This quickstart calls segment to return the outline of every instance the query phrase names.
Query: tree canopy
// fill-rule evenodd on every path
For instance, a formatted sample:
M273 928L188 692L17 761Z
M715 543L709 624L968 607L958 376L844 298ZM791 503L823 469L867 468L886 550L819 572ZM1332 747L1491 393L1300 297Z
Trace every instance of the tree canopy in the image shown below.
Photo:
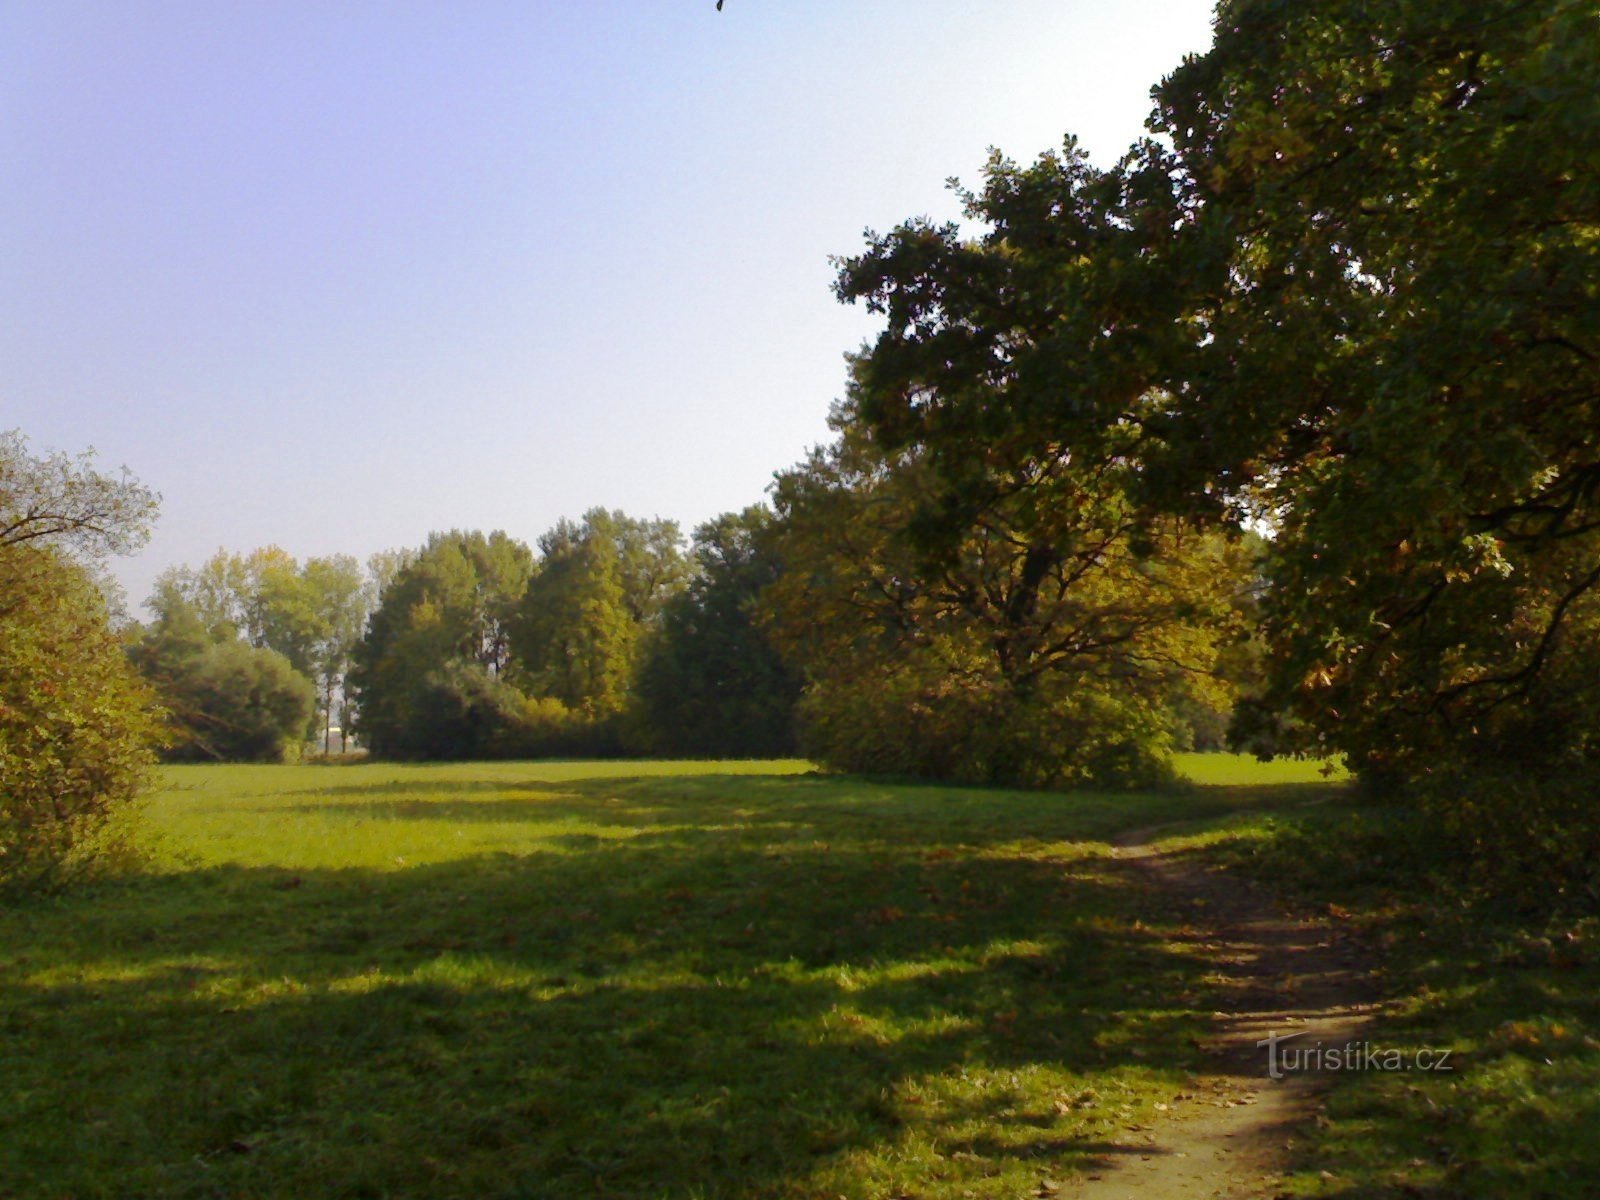
M414 555L406 555L380 596L354 653L349 685L357 702L357 729L373 752L400 757L456 757L486 752L496 730L487 721L448 715L454 710L476 712L470 695L499 693L488 685L510 666L510 626L535 564L528 546L504 534L454 531L435 535ZM468 740L442 745L437 731L444 720L466 723L474 732Z
M1294 4L1240 0L1220 6L1214 48L1184 64L1157 88L1152 137L1110 169L1094 169L1072 144L1023 168L996 154L965 206L979 233L912 220L841 264L839 293L884 315L886 327L860 359L852 419L882 452L913 456L930 480L905 520L918 539L948 555L1021 466L1058 459L1117 462L1140 514L1263 530L1268 535L1263 613L1269 686L1257 709L1265 721L1287 718L1301 749L1345 753L1367 769L1411 773L1465 755L1594 758L1600 719L1591 683L1600 563L1596 429L1600 429L1600 274L1593 269L1600 226L1600 95L1592 85L1600 30L1587 3Z
M563 521L539 539L540 568L522 599L517 639L521 675L531 692L601 716L622 712L635 675L643 634L657 623L664 604L683 587L688 572L676 523L633 519L620 512L593 509L578 523Z
M1600 42L1592 5L1551 0L1535 4L1501 2L1417 6L1224 4L1213 51L1176 72L1158 92L1158 127L1174 139L1172 211L1188 213L1180 253L1216 263L1188 303L1204 335L1188 357L1183 402L1172 405L1161 430L1167 452L1151 456L1193 495L1209 479L1227 479L1236 504L1275 530L1266 618L1277 699L1303 716L1315 747L1347 751L1371 766L1405 770L1457 755L1592 755L1600 710L1573 702L1569 678L1594 652L1595 583L1599 580L1600 279L1594 269L1600 214L1600 98L1591 80Z
M781 659L763 622L767 591L783 574L774 539L775 525L771 509L759 505L722 515L694 530L689 583L664 601L658 626L646 637L635 685L637 704L634 739L652 752L692 757L767 757L791 754L796 750L794 709L801 687L800 674Z
M0 433L0 548L35 542L49 543L89 560L137 549L147 538L160 501L159 497L124 470L114 477L95 470L93 450L74 457L58 451L38 458L29 453L27 439L17 430Z
M197 606L171 588L158 591L152 602L157 610L156 620L137 634L128 647L128 656L158 693L168 718L166 757L174 761L245 761L274 762L298 758L316 706L313 682L279 651L240 640L230 624L208 625Z
M333 721L355 644L361 636L374 592L358 562L348 554L308 558L303 564L275 545L242 555L221 550L197 568L180 567L164 572L149 603L161 621L171 624L182 606L192 610L192 618L220 643L240 638L251 648L273 651L316 687L325 750L329 749L326 731Z
M154 699L131 670L108 620L107 601L91 572L103 554L140 545L154 516L155 495L125 474L114 478L94 471L91 455L31 457L21 434L0 435L0 887L38 886L91 861L113 817L134 801L148 777L157 730Z
M768 589L775 635L809 679L802 710L809 750L826 762L852 769L1037 786L1089 782L1124 786L1163 777L1176 726L1171 701L1176 692L1219 690L1218 660L1223 637L1235 622L1248 578L1239 545L1171 518L1148 519L1127 501L1127 467L1113 454L1090 461L1071 454L959 463L961 490L954 493L933 456L920 448L886 453L847 403L834 414L839 441L779 478L776 492L786 573ZM855 401L883 379L869 356L859 364Z

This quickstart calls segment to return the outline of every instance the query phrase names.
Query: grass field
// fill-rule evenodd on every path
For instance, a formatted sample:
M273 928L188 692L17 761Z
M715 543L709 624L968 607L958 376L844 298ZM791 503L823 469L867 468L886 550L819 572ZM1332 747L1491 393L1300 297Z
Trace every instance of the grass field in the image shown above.
M1310 822L1348 821L1357 809L1310 765L1209 758L1183 764L1207 785L1143 795L1058 795L874 784L810 775L804 763L581 763L178 768L149 809L155 860L142 874L0 913L0 1196L149 1197L1011 1197L1047 1194L1047 1181L1113 1153L1126 1127L1146 1123L1203 1068L1193 1042L1218 1004L1205 959L1177 946L1173 914L1109 856L1106 840L1127 829L1193 819L1193 852L1284 877L1302 895L1329 880L1273 862ZM1396 945L1397 1037L1439 1037L1443 1020L1497 1064L1447 1102L1466 1133L1438 1119L1425 1134L1454 1148L1501 1131L1485 1106L1507 1095L1543 1117L1556 1146L1529 1176L1556 1193L1583 1160L1579 1134L1597 1125L1593 967L1533 967L1513 985L1525 1031L1494 1024L1510 999L1428 975L1421 928ZM1296 1188L1355 1196L1401 1185L1443 1188L1460 1173L1447 1159L1393 1160L1382 1141L1440 1099L1372 1089L1365 1079L1341 1087ZM1327 1159L1359 1166L1360 1193L1321 1176ZM1554 1048L1565 1066L1552 1078L1528 1056ZM1401 903L1369 888L1363 914ZM1472 975L1450 944L1435 955Z

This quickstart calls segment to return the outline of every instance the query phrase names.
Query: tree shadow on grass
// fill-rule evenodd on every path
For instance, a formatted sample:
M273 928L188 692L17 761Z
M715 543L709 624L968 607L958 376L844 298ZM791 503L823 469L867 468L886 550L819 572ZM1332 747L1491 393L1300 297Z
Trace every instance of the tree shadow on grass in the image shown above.
M534 776L516 779L468 779L452 778L442 772L437 778L425 776L413 779L331 785L288 790L274 795L316 797L330 802L376 800L391 796L410 798L444 795L470 797L496 793L507 793L531 795L610 787L643 782L669 782L676 777L643 775L635 771L620 771L616 774L574 780ZM749 777L733 775L729 779L743 779Z
M1321 1194L1330 1197L1478 1197L1531 1196L1590 1200L1600 1173L1600 963L1567 966L1493 961L1491 931L1442 918L1428 932L1432 948L1398 948L1399 969L1391 976L1392 1009L1376 1021L1369 1035L1373 1044L1412 1059L1420 1051L1437 1061L1441 1050L1451 1051L1447 1070L1368 1071L1340 1074L1327 1100L1328 1123L1302 1145L1294 1165L1304 1179L1329 1178Z
M1333 913L1337 923L1359 933L1382 970L1383 1007L1362 1036L1382 1053L1394 1052L1409 1069L1341 1071L1330 1076L1325 1119L1295 1141L1293 1192L1327 1198L1390 1197L1435 1198L1529 1196L1590 1200L1600 1170L1600 919L1558 921L1516 914L1490 894L1471 904L1437 877L1436 850L1418 839L1414 812L1347 791L1324 809L1300 812L1255 833L1247 847L1215 847L1208 857L1281 892L1298 905ZM1419 1051L1435 1063L1448 1050L1447 1070L1416 1069Z
M25 1194L205 1196L747 1196L1000 1194L1133 1149L1125 1135L1141 1088L1178 1090L1200 1061L1195 1041L1222 1000L1204 952L1170 937L1175 915L1118 864L1084 855L996 851L997 845L1070 842L1104 823L1103 807L1035 797L1009 808L972 791L912 801L888 788L844 799L807 783L734 777L533 785L557 799L437 802L604 822L611 800L638 836L566 844L567 853L488 855L397 871L220 867L142 880L4 917L0 929L21 952L4 956L0 1095L0 1174Z
M284 793L317 797L298 804L240 802L240 811L459 825L570 822L635 830L652 838L695 840L732 833L750 837L868 840L890 846L944 844L973 848L1028 839L1041 842L1106 840L1133 827L1200 820L1259 807L1302 807L1342 794L1345 784L1278 784L1261 787L1182 785L1162 791L1131 794L1110 792L1051 793L890 782L815 774L784 776L702 774L694 776L621 775L579 780L520 779L357 784Z

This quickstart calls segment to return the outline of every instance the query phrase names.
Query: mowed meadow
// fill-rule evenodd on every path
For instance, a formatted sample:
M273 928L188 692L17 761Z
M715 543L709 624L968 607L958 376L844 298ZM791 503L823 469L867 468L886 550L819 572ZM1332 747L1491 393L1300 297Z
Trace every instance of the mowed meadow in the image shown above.
M145 814L155 861L128 876L0 915L0 1194L67 1196L1013 1196L1110 1153L1200 1068L1195 1041L1216 1006L1205 959L1170 943L1174 916L1112 860L1107 839L1141 825L1230 813L1336 791L1308 764L1258 765L1227 758L1196 760L1192 771L1212 784L1139 795L1051 794L872 783L814 775L804 762L171 767Z
M1370 1035L1385 1046L1450 1048L1461 1067L1451 1075L1349 1074L1332 1081L1325 1118L1298 1133L1279 1193L1298 1196L1592 1195L1600 1083L1600 926L1466 906L1431 881L1426 842L1409 843L1403 810L1370 801L1313 763L1185 755L1186 785L1144 793L1047 793L880 783L813 773L806 762L595 762L172 767L141 818L149 860L117 877L0 912L0 1197L829 1197L936 1200L1048 1196L1140 1152L1174 1113L1247 1101L1261 1074L1206 1057L1217 1013L1235 1003L1204 922L1113 851L1113 841L1154 827L1165 851L1208 872L1230 871L1365 940L1383 1008Z

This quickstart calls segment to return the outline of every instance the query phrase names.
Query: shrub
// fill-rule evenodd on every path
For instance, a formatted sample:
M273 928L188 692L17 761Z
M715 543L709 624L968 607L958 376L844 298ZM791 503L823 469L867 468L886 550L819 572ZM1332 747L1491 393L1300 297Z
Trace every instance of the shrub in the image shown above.
M1045 681L1023 696L996 686L977 688L970 681L893 669L846 679L835 677L811 684L801 702L802 739L806 753L829 766L862 773L912 776L954 782L1043 788L1081 786L1124 788L1155 785L1171 779L1172 732L1164 709L1130 694L1119 696L1078 681Z
M165 756L172 761L242 761L273 762L296 758L317 705L314 685L277 652L240 642L229 628L218 633L205 629L189 607L173 607L128 650L130 657L155 688L170 716L169 744Z
M515 757L544 758L555 757L611 758L626 754L622 732L625 719L620 713L592 713L580 708L573 708L552 697L531 697L526 700L514 747Z
M1600 770L1591 765L1539 773L1523 768L1486 769L1464 766L1438 771L1414 785L1413 791L1433 841L1436 858L1450 869L1466 890L1505 901L1524 911L1600 911Z
M149 776L157 727L153 698L127 662L120 642L109 629L104 599L86 572L53 550L12 545L0 553L0 887L42 887L91 862L113 816L133 803Z

